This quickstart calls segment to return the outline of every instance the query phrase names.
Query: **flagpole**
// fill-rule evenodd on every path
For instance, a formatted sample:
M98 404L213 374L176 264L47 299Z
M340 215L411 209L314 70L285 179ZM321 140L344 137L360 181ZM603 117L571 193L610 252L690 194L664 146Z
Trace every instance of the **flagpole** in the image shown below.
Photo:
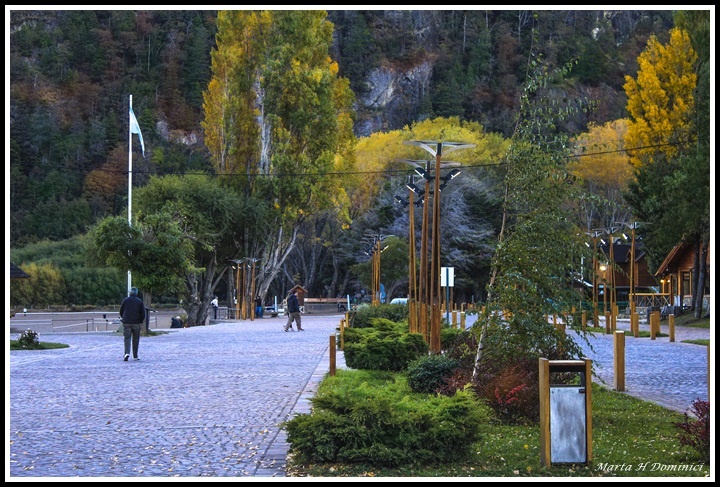
M128 120L129 118L128 129L129 146L128 155L128 222L129 226L132 226L131 220L132 210L132 136L131 121L130 119L132 111L132 95L129 95L129 105ZM127 280L127 294L130 295L131 283L131 271L128 269Z

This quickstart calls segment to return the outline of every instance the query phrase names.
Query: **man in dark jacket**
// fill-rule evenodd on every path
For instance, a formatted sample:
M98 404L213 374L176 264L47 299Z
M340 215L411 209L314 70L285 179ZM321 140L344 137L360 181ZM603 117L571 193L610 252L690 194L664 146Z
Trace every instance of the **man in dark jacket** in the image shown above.
M287 299L287 307L288 319L286 324L284 328L284 331L292 330L292 323L294 319L296 326L298 331L305 331L301 326L301 320L300 309L298 300L297 295L297 289L293 289Z
M145 307L143 301L137 296L138 292L138 288L132 287L129 296L122 301L119 312L122 319L124 332L124 361L129 361L130 347L132 342L133 360L139 360L138 353L139 342L141 330L145 320Z

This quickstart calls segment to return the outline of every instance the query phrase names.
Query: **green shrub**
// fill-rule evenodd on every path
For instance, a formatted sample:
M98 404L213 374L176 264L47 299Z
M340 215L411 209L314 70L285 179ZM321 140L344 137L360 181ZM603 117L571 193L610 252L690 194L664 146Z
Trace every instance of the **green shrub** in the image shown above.
M407 376L408 384L414 392L423 393L436 393L453 374L459 365L458 361L441 354L434 354L422 357L410 363L407 369Z
M352 328L366 328L372 326L372 320L376 318L383 318L393 322L400 322L407 321L408 313L408 306L401 304L382 304L375 306L359 306L353 315L351 322Z
M302 463L365 463L377 466L424 465L456 461L469 455L474 443L480 440L480 426L488 420L488 410L468 391L461 391L452 397L412 393L403 375L380 372L339 370L335 376L328 376L321 384L312 402L312 414L301 414L284 423L291 451Z
M21 334L18 339L18 343L22 349L36 349L40 347L39 337L38 333L32 330L28 329Z
M351 368L355 369L399 371L405 369L410 362L427 354L429 347L420 334L410 334L407 329L407 324L393 322L383 318L373 318L369 328L350 328L346 330L345 335L344 354L346 365Z

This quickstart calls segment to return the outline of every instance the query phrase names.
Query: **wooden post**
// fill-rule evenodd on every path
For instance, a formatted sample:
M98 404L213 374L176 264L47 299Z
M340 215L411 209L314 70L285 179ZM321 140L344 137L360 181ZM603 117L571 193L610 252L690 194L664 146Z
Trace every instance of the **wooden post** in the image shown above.
M670 314L668 315L669 337L669 341L671 342L675 342L675 316L674 314Z
M587 311L583 310L582 315L582 330L585 331L586 331L587 325Z
M635 338L639 337L639 314L635 312L631 313L631 327L633 334Z
M345 320L341 318L340 325L340 350L344 350L344 336Z
M625 391L625 335L624 331L620 330L614 332L614 384L615 390L622 392Z
M591 463L593 459L592 444L592 361L586 357L582 359L585 363L586 393L586 442L587 462Z
M466 314L463 310L460 314L460 321L461 329L464 330L465 330L466 324Z
M651 339L654 340L656 339L657 328L656 327L656 322L659 317L659 313L658 312L656 316L656 312L652 312L650 316L650 329Z
M458 323L457 318L457 311L455 310L453 310L451 314L452 318L451 317L452 322L452 326L453 328L457 328Z
M540 425L540 460L541 466L549 468L551 466L550 423L550 383L549 360L545 358L539 358L539 393L540 415L539 421Z
M336 347L337 349L336 336L332 333L329 338L330 339L329 346L329 372L330 376L334 376L336 371Z
M605 317L605 324L606 334L610 334L611 332L611 316L610 314L606 312Z

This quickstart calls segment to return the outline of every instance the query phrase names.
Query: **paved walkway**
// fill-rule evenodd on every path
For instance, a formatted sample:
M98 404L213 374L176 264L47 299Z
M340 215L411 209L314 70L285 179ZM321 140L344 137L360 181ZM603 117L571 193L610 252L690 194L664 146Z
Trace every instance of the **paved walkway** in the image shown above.
M288 445L280 423L298 413L310 412L310 400L329 368L329 344L342 315L304 315L304 332L282 332L283 317L171 330L160 336L140 338L140 361L122 362L123 337L112 333L60 333L42 335L41 340L68 343L71 348L41 351L13 351L6 355L6 376L11 384L5 394L10 413L8 434L9 458L5 478L30 477L284 477ZM707 398L706 347L658 340L627 338L627 392L684 411L696 397ZM601 379L612 372L612 336L600 334L592 340L596 352L587 354L597 364ZM343 354L337 351L337 368L344 368ZM679 328L676 341L684 339Z
M664 407L683 413L688 411L693 401L697 399L708 400L708 347L695 344L682 343L683 340L711 339L711 329L675 326L675 342L670 342L669 336L658 337L654 340L648 337L636 338L626 332L625 341L625 394L644 400L654 402ZM576 338L583 347L587 357L593 360L595 376L592 380L614 390L614 346L612 334L596 334L588 343L584 343L580 338ZM630 330L630 320L618 320L617 330ZM663 334L670 335L666 321L659 328ZM640 331L649 331L649 325L641 323Z

